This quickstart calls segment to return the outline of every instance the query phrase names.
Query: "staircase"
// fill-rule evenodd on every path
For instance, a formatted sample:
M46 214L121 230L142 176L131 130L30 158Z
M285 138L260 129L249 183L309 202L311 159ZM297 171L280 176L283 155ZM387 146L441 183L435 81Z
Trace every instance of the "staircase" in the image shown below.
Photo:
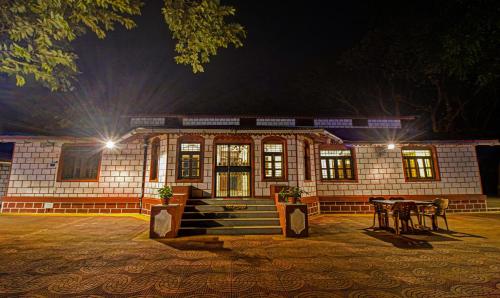
M273 199L219 199L209 198L207 199L189 199L186 204L181 222L181 225L178 236L199 235L248 235L271 234L282 234L279 218Z

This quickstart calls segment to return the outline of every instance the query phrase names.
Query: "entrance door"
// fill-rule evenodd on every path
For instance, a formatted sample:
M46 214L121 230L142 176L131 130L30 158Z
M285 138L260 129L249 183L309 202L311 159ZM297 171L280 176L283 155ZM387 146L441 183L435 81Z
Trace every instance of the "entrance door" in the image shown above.
M216 144L215 187L215 197L249 197L251 194L250 188L251 184L251 171L250 148L250 144Z

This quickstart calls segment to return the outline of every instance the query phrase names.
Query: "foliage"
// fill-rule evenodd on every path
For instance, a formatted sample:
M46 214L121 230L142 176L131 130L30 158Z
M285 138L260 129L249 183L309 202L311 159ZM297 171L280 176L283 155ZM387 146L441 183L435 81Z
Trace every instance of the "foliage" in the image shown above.
M173 192L170 186L165 186L159 189L158 188L158 193L161 198L164 199L169 199L173 197Z
M500 7L495 0L462 1L428 1L418 2L414 8L405 3L404 11L393 11L388 13L393 15L390 21L385 20L366 34L362 40L342 57L340 63L358 75L365 85L365 98L374 98L385 113L398 115L402 109L424 113L431 121L433 132L449 132L455 130L458 121L466 122L471 115L470 104L478 98L486 98L485 93L496 92L496 87L500 81L500 60L497 54L500 44Z
M283 187L279 193L279 197L284 199L288 197L299 198L301 198L303 194L307 194L307 192L303 190L299 187Z
M231 7L219 5L218 1L210 0L191 1L189 0L165 0L165 6L162 10L165 20L173 34L173 38L178 40L175 49L179 55L175 57L177 63L182 64L191 65L194 73L203 72L204 69L202 65L210 61L210 56L216 55L218 48L226 48L231 44L238 48L243 45L241 40L245 33L243 28L240 24L234 23L225 23L224 18L235 14L235 9Z
M16 78L17 86L24 86L27 77L32 77L53 91L60 90L64 91L71 90L78 71L76 61L78 57L71 46L71 42L88 31L92 31L99 38L105 38L107 33L113 30L117 24L129 29L137 26L132 17L140 14L143 2L138 0L0 0L0 72ZM231 7L220 5L217 0L165 0L162 11L168 25L177 41L176 51L179 55L175 59L177 63L191 65L194 73L203 71L203 64L209 62L209 57L217 53L217 48L232 46L241 46L245 33L241 25L234 23L225 23L225 17L234 15L235 10Z

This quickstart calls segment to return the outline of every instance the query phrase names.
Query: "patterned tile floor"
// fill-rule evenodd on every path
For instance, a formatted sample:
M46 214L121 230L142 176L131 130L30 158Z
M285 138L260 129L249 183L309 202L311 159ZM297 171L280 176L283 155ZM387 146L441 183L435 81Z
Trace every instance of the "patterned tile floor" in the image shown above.
M159 242L147 239L148 222L128 217L84 217L0 216L0 297L200 297L446 297L500 297L500 214L487 214L451 215L449 219L453 232L413 235L398 237L388 232L365 229L371 222L371 216L319 216L311 219L311 238L295 240L276 236L239 236L211 237L205 236L181 238Z

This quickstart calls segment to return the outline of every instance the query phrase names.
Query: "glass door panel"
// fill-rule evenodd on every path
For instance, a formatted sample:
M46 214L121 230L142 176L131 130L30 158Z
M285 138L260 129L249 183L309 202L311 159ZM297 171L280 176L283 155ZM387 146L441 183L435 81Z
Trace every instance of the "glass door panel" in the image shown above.
M224 197L228 196L228 188L227 190L228 182L228 178L227 180L228 173L226 172L217 172L216 175L216 197Z
M230 196L233 197L246 197L250 196L250 173L248 172L231 172L230 175Z
M216 197L246 197L250 196L251 174L250 145L230 144L217 144L216 149L215 184L215 193Z

